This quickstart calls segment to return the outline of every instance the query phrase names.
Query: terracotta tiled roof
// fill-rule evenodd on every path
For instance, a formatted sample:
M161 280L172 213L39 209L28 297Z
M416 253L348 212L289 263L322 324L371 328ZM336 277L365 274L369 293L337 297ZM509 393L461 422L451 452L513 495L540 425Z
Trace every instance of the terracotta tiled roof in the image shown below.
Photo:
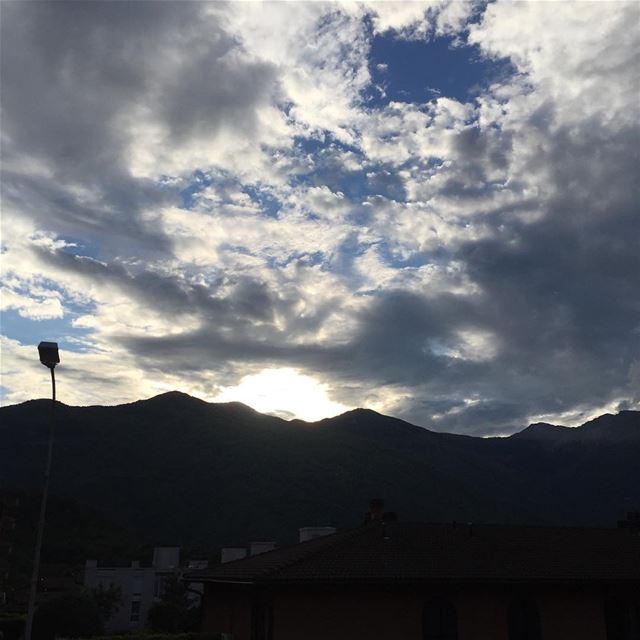
M361 527L221 565L189 575L189 579L211 582L243 582L259 584L303 583L312 584L368 583L407 584L438 582L634 582L640 583L640 534L618 529L561 528L454 524L392 523L384 525L377 522Z

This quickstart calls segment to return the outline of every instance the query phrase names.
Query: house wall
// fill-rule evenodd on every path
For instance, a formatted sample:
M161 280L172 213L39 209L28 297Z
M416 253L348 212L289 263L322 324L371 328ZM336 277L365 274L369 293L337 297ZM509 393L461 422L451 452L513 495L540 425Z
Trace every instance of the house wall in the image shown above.
M86 587L93 588L101 584L106 588L112 584L120 588L122 593L122 604L110 619L105 623L105 629L108 633L133 631L145 627L149 610L154 601L154 591L156 572L154 568L125 567L121 568L103 568L89 562L85 569L85 578L84 583ZM136 620L132 620L132 605L134 601L139 602L140 612Z
M545 640L565 640L572 637L598 640L607 638L604 614L604 605L605 595L601 592L592 591L582 592L564 591L542 594L540 600L541 618Z
M203 608L203 628L204 632L211 631L232 634L233 640L251 640L251 617L253 602L253 595L249 589L228 585L221 587L205 582Z
M423 605L432 596L444 596L451 600L457 608L459 640L508 640L507 607L519 591L511 589L467 588L433 592L379 590L305 591L283 590L270 594L273 608L273 636L267 640L353 640L360 637L369 640L422 640L421 618ZM543 640L606 640L603 607L605 593L596 591L557 588L525 592L537 601L540 613ZM235 640L253 640L251 633L252 594L249 588L223 588L206 585L204 630L208 632L227 632Z

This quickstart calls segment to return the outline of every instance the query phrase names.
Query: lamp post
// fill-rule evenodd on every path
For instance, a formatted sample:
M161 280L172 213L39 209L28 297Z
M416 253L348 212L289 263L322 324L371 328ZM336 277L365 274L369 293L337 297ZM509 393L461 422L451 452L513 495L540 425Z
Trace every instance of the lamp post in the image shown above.
M51 342L40 342L38 349L41 363L50 369L52 386L52 398L48 448L44 478L44 483L37 533L28 606L27 618L25 628L25 640L31 640L33 621L35 610L41 550L45 520L54 440L55 422L55 413L56 393L54 368L60 362L57 343Z

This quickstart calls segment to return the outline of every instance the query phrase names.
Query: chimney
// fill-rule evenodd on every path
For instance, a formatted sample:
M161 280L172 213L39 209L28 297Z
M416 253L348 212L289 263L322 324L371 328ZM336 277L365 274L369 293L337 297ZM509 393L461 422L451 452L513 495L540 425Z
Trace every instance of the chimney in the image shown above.
M381 499L371 499L369 506L369 511L365 515L365 522L382 521L384 513L384 501Z

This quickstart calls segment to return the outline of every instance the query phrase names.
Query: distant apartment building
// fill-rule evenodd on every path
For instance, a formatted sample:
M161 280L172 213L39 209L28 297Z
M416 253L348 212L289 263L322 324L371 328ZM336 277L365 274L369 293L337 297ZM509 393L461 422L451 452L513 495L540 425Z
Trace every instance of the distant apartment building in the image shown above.
M206 569L207 560L192 561L182 567L180 563L180 547L155 547L151 567L142 567L139 561L133 561L129 567L108 567L100 566L97 560L86 560L84 585L89 588L95 588L101 585L105 588L114 585L120 589L122 596L121 606L107 622L104 629L109 633L134 631L143 628L146 624L149 611L154 603L162 599L167 579L171 576L180 577L185 570L192 571ZM193 584L190 596L195 600L200 599L197 590L198 584Z
M374 511L363 526L215 566L186 577L205 583L203 632L220 634L232 640L389 640L624 640L640 640L640 533L634 521L620 528L602 529L461 524L403 523Z

